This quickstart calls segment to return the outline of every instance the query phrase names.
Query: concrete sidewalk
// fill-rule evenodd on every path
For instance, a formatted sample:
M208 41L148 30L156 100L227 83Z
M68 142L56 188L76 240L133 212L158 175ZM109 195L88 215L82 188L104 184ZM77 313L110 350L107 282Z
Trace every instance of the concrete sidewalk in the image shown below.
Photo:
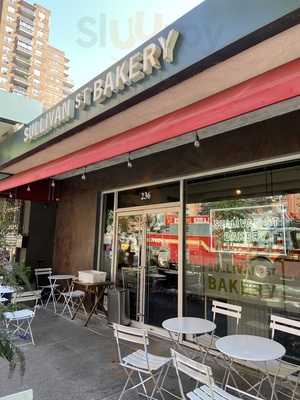
M83 322L79 319L71 321L47 311L40 309L33 323L33 332L37 346L27 345L22 347L26 358L26 372L22 383L17 370L12 378L8 380L8 367L4 361L0 361L1 372L0 377L0 395L3 396L27 389L32 388L34 392L34 400L117 400L125 380L124 372L118 363L115 341L111 329L104 320L94 319L87 329L83 327ZM152 336L150 351L156 354L169 356L170 342ZM167 379L167 387L178 394L177 379L175 375L175 371L171 369ZM217 379L221 379L225 370L212 359L208 359L208 364L212 366ZM132 392L125 399L134 399L139 398ZM247 377L251 379L256 377L251 376L251 371L247 369ZM187 387L191 385L191 381L186 381ZM173 398L167 395L165 400Z

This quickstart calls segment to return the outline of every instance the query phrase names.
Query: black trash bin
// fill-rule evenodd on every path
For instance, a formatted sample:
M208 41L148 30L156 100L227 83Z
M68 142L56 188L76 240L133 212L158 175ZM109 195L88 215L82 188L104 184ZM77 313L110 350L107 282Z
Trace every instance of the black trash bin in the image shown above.
M129 291L126 289L113 288L115 289L108 289L107 297L108 305L108 323L117 323L123 325L130 325L129 310Z

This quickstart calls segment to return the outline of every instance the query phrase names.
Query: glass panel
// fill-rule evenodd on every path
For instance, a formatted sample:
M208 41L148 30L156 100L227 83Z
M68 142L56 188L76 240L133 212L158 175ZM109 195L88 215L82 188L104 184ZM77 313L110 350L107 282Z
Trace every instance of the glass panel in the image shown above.
M154 204L159 204L173 202L178 202L180 199L180 190L179 183L174 183L156 186L152 186L134 189L126 191L119 192L118 201L118 208L124 208L138 206L142 206Z
M299 320L300 300L300 190L299 172L292 169L220 179L203 182L191 182L187 184L186 227L186 249L184 278L185 298L185 315L212 318L211 307L213 299L240 305L243 309L239 332L269 337L270 333L269 325L271 313ZM285 334L275 336L287 349L287 357L292 361L300 363L300 338ZM228 318L218 317L216 334L222 336L235 333L235 323ZM295 193L296 187L299 192Z
M143 239L143 217L140 215L131 215L129 216L119 216L118 221L117 248L117 282L118 286L130 289L129 290L130 298L130 319L134 320L138 320L139 314L139 303L140 295L139 297L140 283L140 270L142 253Z
M114 209L114 193L110 193L103 196L103 224L102 237L100 257L100 270L107 272L107 277L110 278L111 274L112 261L113 257L112 251L113 241L113 231Z
M163 212L152 213L147 215L146 238L146 258L145 311L145 323L161 327L162 322L168 318L177 317L178 275L178 212L168 211Z

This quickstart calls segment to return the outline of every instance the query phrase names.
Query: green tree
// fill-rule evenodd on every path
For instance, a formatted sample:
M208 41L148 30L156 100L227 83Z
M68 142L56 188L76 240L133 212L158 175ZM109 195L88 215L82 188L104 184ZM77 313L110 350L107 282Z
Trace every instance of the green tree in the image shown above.
M0 273L3 283L13 286L18 286L16 285L23 281L24 286L28 286L28 281L26 275L26 267L17 265L13 265L6 269L7 258L5 253L8 246L7 239L9 233L17 234L17 224L19 208L19 205L16 200L4 199L0 199ZM15 344L6 330L2 328L0 331L0 358L7 360L9 367L9 374L11 375L18 365L20 368L21 377L25 372L25 360L23 352ZM3 319L3 313L6 311L15 311L15 306L11 305L7 306L0 305L0 319Z

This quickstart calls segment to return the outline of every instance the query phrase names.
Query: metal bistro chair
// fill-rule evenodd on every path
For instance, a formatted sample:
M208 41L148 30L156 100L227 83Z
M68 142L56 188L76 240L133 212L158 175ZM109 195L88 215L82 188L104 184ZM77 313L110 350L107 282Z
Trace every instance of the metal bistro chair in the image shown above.
M43 300L42 299L44 292L49 292L48 295L47 299L45 303L45 307L47 307L51 297L51 290L52 286L53 285L49 284L49 279L48 279L52 274L52 268L38 268L34 270L35 274L36 284L38 290L39 288L42 292L41 299L42 306L44 306ZM58 283L54 285L54 290L57 290L59 287Z
M80 307L81 306L86 316L87 312L83 302L83 298L85 297L85 292L81 290L74 290L74 282L72 282L71 286L69 291L65 292L61 292L61 295L64 301L63 304L63 308L61 314L62 317L67 310L69 312L70 318L72 318L75 311L75 306L77 305L79 309Z
M118 400L121 400L125 393L131 390L136 390L138 394L152 400L156 392L159 392L160 396L164 400L161 388L161 384L164 380L168 365L171 359L169 358L158 356L148 353L149 338L147 330L128 327L116 324L113 325L115 339L116 337L120 364L124 369L127 375L127 379ZM120 344L120 340L129 342L141 345L143 348L125 356L122 355ZM150 395L147 391L145 385L148 381L154 385ZM139 381L136 384L133 378L135 373ZM143 392L138 392L137 388L142 387Z
M238 334L239 324L242 313L242 307L237 305L232 304L213 300L212 305L213 318L213 322L216 323L216 319L217 315L223 315L229 318L234 321L235 325L235 334ZM202 335L199 339L199 343L203 346L205 346L209 351L212 350L215 356L218 351L215 345L216 340L220 337L217 337L214 333L210 335L206 334Z
M182 399L184 400L188 399L195 400L235 400L242 399L263 400L230 386L226 386L226 391L215 385L211 368L205 365L193 360L177 352L173 349L171 349L172 359L178 379ZM180 373L183 373L194 380L195 380L197 384L195 389L185 394ZM233 392L237 393L238 397L227 392L227 389Z
M9 331L11 327L12 329L11 335L19 335L25 338L28 334L33 345L35 344L31 327L32 322L36 314L36 310L38 306L38 302L41 298L41 290L36 291L30 291L18 293L13 293L12 298L12 304L23 303L30 301L34 301L35 303L33 310L28 308L9 312L4 312L3 315L6 328Z
M291 380L292 376L294 379L295 386L291 391L291 395L282 392L278 392L292 400L300 399L300 393L296 393L299 386L300 374L300 365L296 365L285 361L279 360L268 361L267 366L268 374L273 375L275 380L279 379L283 381ZM274 339L276 332L280 332L289 334L300 337L300 321L295 320L282 317L281 316L271 315L270 328L272 332L271 337L274 341ZM260 363L248 362L247 365L252 368L261 369L262 372L265 372L265 366ZM265 375L254 387L263 385L262 384L267 378Z

